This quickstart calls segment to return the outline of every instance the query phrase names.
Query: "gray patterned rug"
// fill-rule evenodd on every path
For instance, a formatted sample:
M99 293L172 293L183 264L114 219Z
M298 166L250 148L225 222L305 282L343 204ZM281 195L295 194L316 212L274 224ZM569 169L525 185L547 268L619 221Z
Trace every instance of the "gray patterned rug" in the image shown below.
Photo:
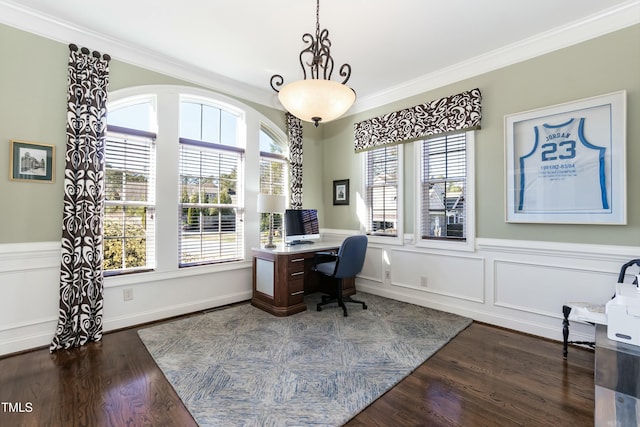
M471 320L460 316L359 292L356 298L367 302L368 310L362 310L361 306L349 304L349 317L343 317L341 309L330 305L317 312L315 306L320 294L305 297L309 310L283 319L273 316L248 304L219 310L140 330L139 335L158 365L200 426L341 426L409 374L429 357L470 324Z

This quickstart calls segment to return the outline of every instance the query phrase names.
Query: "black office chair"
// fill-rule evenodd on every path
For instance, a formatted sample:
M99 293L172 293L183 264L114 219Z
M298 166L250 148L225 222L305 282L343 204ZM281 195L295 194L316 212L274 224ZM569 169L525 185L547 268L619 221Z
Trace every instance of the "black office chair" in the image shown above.
M343 309L344 317L348 316L347 309L345 305L346 302L362 304L364 310L368 308L364 302L355 300L349 297L343 297L343 279L353 277L361 271L364 263L368 240L366 235L356 235L348 237L344 240L336 256L329 253L319 253L314 256L314 270L333 279L332 281L336 284L335 295L322 295L322 302L317 304L317 311L321 311L323 306L335 302Z

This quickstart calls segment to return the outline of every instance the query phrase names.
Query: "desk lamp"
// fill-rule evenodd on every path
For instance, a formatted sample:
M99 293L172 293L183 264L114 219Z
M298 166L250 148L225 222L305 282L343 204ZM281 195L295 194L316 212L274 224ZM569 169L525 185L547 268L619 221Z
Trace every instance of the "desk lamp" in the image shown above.
M285 211L285 196L269 194L259 193L257 201L257 211L261 213L269 213L269 226L268 243L264 246L269 249L277 247L273 242L273 213L281 213Z

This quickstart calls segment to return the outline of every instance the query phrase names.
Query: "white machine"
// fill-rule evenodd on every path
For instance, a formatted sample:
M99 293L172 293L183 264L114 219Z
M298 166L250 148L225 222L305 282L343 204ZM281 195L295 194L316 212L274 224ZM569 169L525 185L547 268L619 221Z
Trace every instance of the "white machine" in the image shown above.
M616 293L615 297L606 303L607 329L607 335L609 339L634 345L640 346L640 287L633 284L618 283L616 286Z

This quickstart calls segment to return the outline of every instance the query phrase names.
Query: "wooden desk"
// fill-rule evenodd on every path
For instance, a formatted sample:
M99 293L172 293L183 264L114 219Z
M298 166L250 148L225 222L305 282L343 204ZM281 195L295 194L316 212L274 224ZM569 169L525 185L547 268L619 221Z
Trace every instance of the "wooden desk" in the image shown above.
M251 304L276 316L286 316L305 311L304 294L309 294L320 290L321 275L313 270L313 257L317 252L332 251L337 252L342 242L338 241L317 241L312 244L304 244L292 246L279 246L274 249L252 248L253 268L253 293ZM343 295L353 295L355 291L355 278L343 279ZM325 276L324 280L328 280Z

